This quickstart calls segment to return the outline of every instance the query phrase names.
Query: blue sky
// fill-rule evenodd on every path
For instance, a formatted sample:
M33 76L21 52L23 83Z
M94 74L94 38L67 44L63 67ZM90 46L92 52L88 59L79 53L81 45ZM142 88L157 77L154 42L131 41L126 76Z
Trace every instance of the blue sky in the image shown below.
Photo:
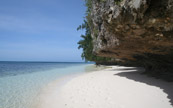
M84 0L1 0L0 3L0 61L82 61L80 56L82 51L77 49L78 46L77 43L80 39L80 35L85 31L77 31L76 29L83 21L85 15L85 11Z

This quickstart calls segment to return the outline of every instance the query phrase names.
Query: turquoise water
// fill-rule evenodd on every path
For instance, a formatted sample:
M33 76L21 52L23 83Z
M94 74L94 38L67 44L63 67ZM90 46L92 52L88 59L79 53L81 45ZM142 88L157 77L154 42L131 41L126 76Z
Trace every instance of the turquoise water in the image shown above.
M68 75L73 74L83 73L87 71L87 68L92 65L91 64L79 63L60 63L42 62L0 62L0 108L31 108L32 104L37 97L40 91L44 86L52 81L64 76ZM90 68L89 67L89 71L95 70Z

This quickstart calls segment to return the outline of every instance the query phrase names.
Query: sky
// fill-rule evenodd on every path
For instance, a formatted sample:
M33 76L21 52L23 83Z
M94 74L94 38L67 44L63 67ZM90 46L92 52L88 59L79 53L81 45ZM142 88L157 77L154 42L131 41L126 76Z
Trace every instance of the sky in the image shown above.
M0 61L47 61L80 62L82 61L81 56L82 50L78 50L77 42L81 39L80 35L84 33L84 31L77 31L76 29L79 25L83 23L83 20L85 15L85 11L84 0L0 0Z

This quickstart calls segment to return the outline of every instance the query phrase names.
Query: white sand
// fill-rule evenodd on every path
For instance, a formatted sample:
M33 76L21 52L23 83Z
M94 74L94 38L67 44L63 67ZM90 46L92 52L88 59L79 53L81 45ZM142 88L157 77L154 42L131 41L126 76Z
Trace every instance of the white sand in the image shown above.
M152 78L150 78L144 75L139 74L139 72L133 72L137 70L136 68L121 67L115 66L111 68L100 71L98 71L81 75L74 78L62 85L59 80L52 83L47 86L40 95L40 100L38 103L37 108L173 108L171 104L172 100L173 88L173 83L170 83L159 80ZM66 79L62 80L66 82Z

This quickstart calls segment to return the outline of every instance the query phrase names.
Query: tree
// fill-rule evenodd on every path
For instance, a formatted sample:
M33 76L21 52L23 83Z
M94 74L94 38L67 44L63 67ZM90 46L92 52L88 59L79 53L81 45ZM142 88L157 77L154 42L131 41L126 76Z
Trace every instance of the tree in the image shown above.
M82 48L83 50L82 54L81 56L83 60L84 58L86 62L89 61L100 62L104 62L112 60L110 58L102 57L97 56L93 54L93 44L91 35L91 31L87 21L85 20L84 19L84 23L77 28L77 30L83 29L87 30L85 31L85 35L81 35L81 39L82 38L78 43L79 44L78 49Z

